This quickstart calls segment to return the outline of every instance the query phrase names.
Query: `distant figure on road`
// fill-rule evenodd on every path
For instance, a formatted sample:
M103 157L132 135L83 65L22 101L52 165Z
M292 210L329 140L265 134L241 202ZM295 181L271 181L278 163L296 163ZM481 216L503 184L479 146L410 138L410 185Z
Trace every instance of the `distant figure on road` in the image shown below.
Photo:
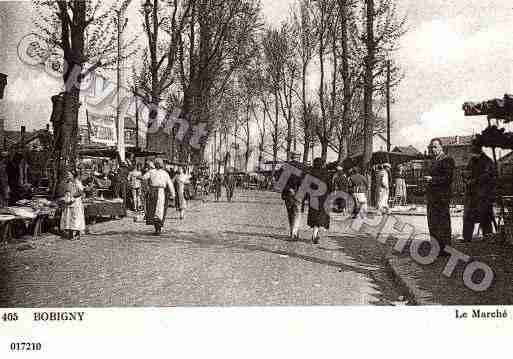
M128 180L130 185L134 210L135 212L140 211L142 206L141 203L142 187L142 183L141 179L142 175L141 168L141 164L136 164L128 176Z
M395 179L395 198L399 201L398 205L405 205L407 201L407 191L405 179L405 173L404 168L400 163L397 167Z
M164 164L162 159L158 158L155 161L155 169L150 169L143 177L143 179L148 181L148 191L145 216L147 225L153 225L155 228L155 232L157 235L161 233L163 226L165 222L168 205L169 197L173 198L175 195L175 191L174 186L169 176L168 172L164 170ZM167 188L168 193L165 192Z
M439 242L442 257L450 254L444 251L445 246L450 244L452 235L451 226L450 210L451 188L455 164L454 160L446 155L443 151L441 140L437 138L430 141L429 152L432 158L432 162L429 171L429 175L424 177L427 183L426 191L427 203L427 217L430 236Z
M236 183L236 181L235 177L232 173L228 173L225 177L225 181L224 182L226 190L227 198L228 202L231 202L233 196Z
M173 179L174 184L176 193L175 201L175 205L176 209L179 213L179 216L182 221L184 218L184 212L186 208L186 201L184 193L185 189L185 184L188 183L188 176L186 175L181 167L179 167Z
M472 241L475 223L480 223L483 234L485 238L492 234L493 210L493 204L495 200L496 192L496 171L493 162L487 155L483 153L482 148L479 142L475 141L472 144L472 156L467 167L469 177L466 182L465 205L463 223L463 241L468 242Z
M329 192L329 187L327 191L323 196L317 197L317 204L310 199L309 202L309 208L307 220L308 226L312 228L312 241L315 245L319 243L319 230L321 226L327 230L329 229L330 219L329 213L326 212L324 208L324 203ZM322 181L323 183L330 184L328 173L324 167L321 158L315 158L313 162L313 166L311 175Z
M386 213L388 210L389 188L389 178L388 173L384 165L378 165L377 168L376 180L377 202L377 209L380 214Z
M334 175L332 179L332 190L340 192L349 193L349 179L345 173L342 166L337 166L337 171ZM338 198L335 204L338 212L346 213L347 209L347 204L344 198Z
M214 186L215 198L218 203L221 197L223 181L222 175L219 173L217 173L214 178Z

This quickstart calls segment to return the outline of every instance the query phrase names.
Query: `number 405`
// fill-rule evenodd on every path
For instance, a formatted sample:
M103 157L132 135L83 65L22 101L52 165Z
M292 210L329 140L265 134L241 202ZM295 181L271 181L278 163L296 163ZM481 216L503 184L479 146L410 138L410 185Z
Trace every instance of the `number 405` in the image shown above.
M16 313L4 313L2 316L2 320L5 321L17 321L18 319L18 314Z

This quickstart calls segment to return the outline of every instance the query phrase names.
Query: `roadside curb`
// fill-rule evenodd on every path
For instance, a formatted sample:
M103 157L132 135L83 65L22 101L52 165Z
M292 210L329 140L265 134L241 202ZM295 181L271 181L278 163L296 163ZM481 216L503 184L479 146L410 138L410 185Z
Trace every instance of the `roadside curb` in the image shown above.
M421 288L417 285L416 280L412 277L415 273L419 273L420 270L414 262L409 257L401 258L392 254L389 254L386 259L386 266L396 283L400 285L406 292L410 304L423 306L434 305L440 304L435 302L434 301L430 292Z

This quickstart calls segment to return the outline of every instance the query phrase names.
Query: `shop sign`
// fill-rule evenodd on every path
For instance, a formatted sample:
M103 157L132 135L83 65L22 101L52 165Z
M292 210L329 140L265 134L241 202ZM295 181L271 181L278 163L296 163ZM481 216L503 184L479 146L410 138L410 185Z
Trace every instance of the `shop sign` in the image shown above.
M104 144L110 146L116 145L116 127L115 122L113 117L101 118L89 115L90 138L91 142Z

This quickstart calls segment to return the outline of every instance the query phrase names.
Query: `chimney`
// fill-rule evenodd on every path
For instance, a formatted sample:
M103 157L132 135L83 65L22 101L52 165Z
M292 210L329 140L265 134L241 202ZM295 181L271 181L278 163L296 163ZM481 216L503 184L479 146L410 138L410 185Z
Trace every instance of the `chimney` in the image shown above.
M20 142L23 143L25 138L26 128L25 126L21 126L21 135Z

